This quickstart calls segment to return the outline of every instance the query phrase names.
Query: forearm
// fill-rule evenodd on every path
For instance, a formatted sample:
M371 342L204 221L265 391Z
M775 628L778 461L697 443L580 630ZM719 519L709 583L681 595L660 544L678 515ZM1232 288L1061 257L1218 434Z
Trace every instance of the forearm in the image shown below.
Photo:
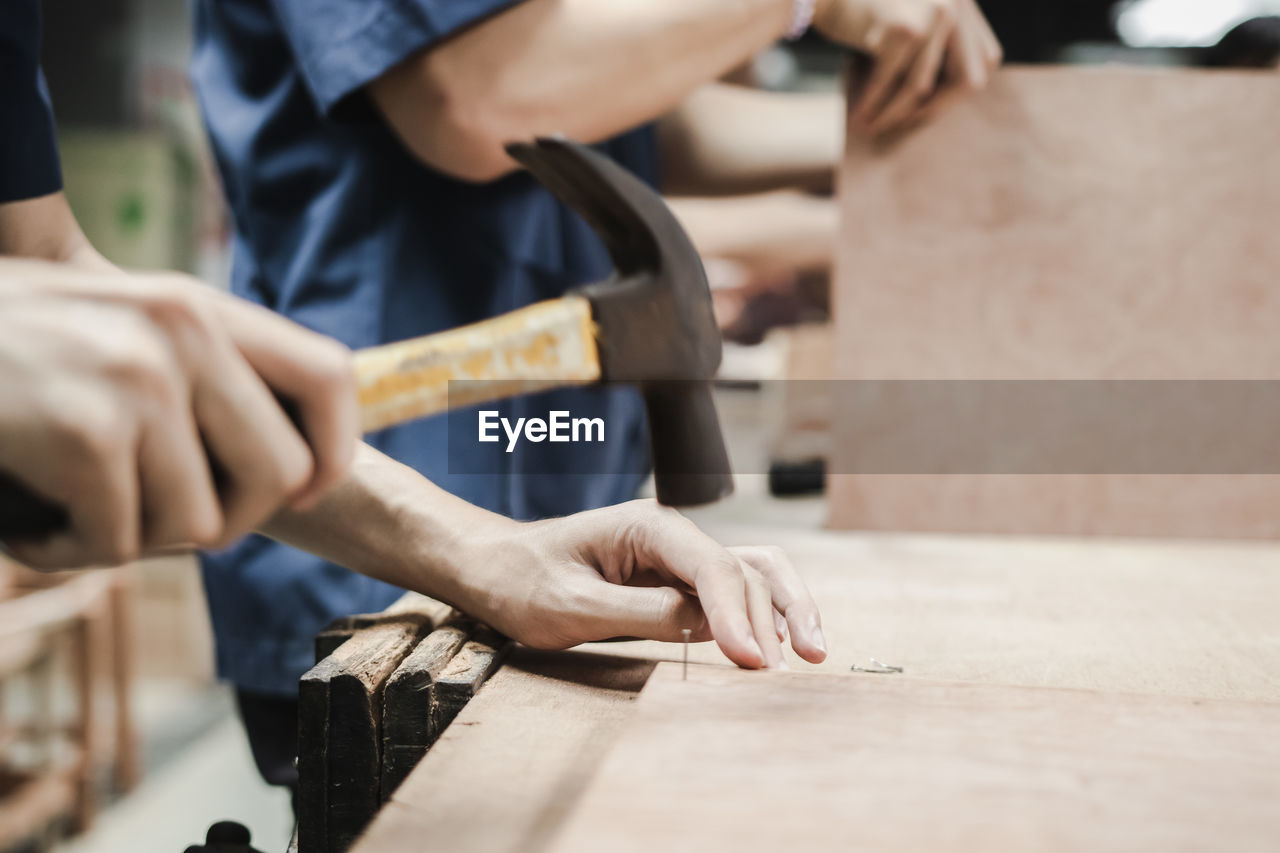
M309 511L283 511L264 526L260 532L365 575L472 610L477 596L474 581L459 570L473 542L485 539L486 532L508 528L517 523L477 507L440 489L419 473L362 443L346 479Z
M395 130L421 160L446 172L472 180L489 180L514 167L501 148L504 142L557 132L593 143L668 113L699 85L715 79L781 36L788 25L793 0L528 0L409 60L370 85L370 93Z
M790 187L817 190L829 188L843 146L845 106L842 98L835 94L779 94L734 85L715 83L701 87L659 122L663 192L706 195L754 192Z
M484 511L442 492L417 473L362 445L349 478L308 513L286 512L267 525L264 532L353 569L452 604L517 641L540 649L559 649L614 637L635 637L670 641L715 639L730 660L747 667L783 666L777 617L785 618L793 648L807 660L819 663L826 655L816 606L791 564L777 548L742 548L727 552L677 513L643 500L540 522L518 523Z
M756 269L784 269L808 272L829 268L834 250L838 220L834 200L791 191L727 198L668 198L668 202L702 256L733 260Z
M81 230L62 191L47 196L0 204L0 255L71 264L86 271L107 271L116 269L94 249Z

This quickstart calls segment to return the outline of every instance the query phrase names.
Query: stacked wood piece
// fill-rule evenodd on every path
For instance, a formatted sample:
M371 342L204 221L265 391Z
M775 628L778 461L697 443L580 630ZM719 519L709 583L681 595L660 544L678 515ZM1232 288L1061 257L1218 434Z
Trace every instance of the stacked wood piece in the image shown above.
M90 828L97 814L103 771L109 771L115 791L124 792L136 784L139 773L132 707L132 582L128 570L45 576L0 559L0 850L26 849L26 845L52 843L64 825L81 832ZM12 684L32 697L29 706L11 717L3 695ZM66 689L74 698L74 712L61 714L56 697ZM102 715L100 697L110 695L112 714Z
M349 848L393 791L498 665L510 641L434 600L410 593L383 613L353 616L333 624L316 638L317 664L300 682L299 745L298 849L303 853L338 853Z

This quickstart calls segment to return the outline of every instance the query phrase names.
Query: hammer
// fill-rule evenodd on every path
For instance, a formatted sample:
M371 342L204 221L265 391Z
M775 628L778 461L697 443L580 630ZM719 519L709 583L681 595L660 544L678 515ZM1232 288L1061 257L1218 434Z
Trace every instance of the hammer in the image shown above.
M645 400L658 501L669 506L691 506L715 501L731 493L734 485L709 383L721 359L721 341L701 260L685 232L660 196L632 174L595 150L563 138L538 138L534 142L508 144L508 154L591 225L607 247L615 269L610 277L562 296L465 327L358 351L354 355L363 432L369 432L449 410L531 392L604 381L637 384ZM66 513L0 472L0 538L41 538L66 526Z

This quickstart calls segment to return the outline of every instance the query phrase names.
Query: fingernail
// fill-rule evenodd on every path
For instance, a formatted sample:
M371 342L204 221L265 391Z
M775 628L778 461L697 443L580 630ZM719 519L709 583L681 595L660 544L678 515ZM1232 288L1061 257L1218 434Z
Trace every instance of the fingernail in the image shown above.
M814 646L825 654L827 653L827 648L824 635L820 627L815 625L811 633L812 642Z
M790 665L784 660L780 660L774 668L780 670L791 670Z

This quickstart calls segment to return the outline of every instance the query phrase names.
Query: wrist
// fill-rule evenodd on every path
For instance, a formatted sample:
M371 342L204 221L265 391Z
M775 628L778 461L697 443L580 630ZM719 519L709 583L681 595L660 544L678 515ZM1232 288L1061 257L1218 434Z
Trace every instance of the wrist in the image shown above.
M501 593L510 586L510 573L517 568L518 561L511 554L511 544L517 543L525 524L467 504L457 523L440 524L439 517L430 526L436 529L426 533L427 524L419 527L423 532L411 550L412 560L422 581L420 591L452 605L474 617L489 622L500 607Z

